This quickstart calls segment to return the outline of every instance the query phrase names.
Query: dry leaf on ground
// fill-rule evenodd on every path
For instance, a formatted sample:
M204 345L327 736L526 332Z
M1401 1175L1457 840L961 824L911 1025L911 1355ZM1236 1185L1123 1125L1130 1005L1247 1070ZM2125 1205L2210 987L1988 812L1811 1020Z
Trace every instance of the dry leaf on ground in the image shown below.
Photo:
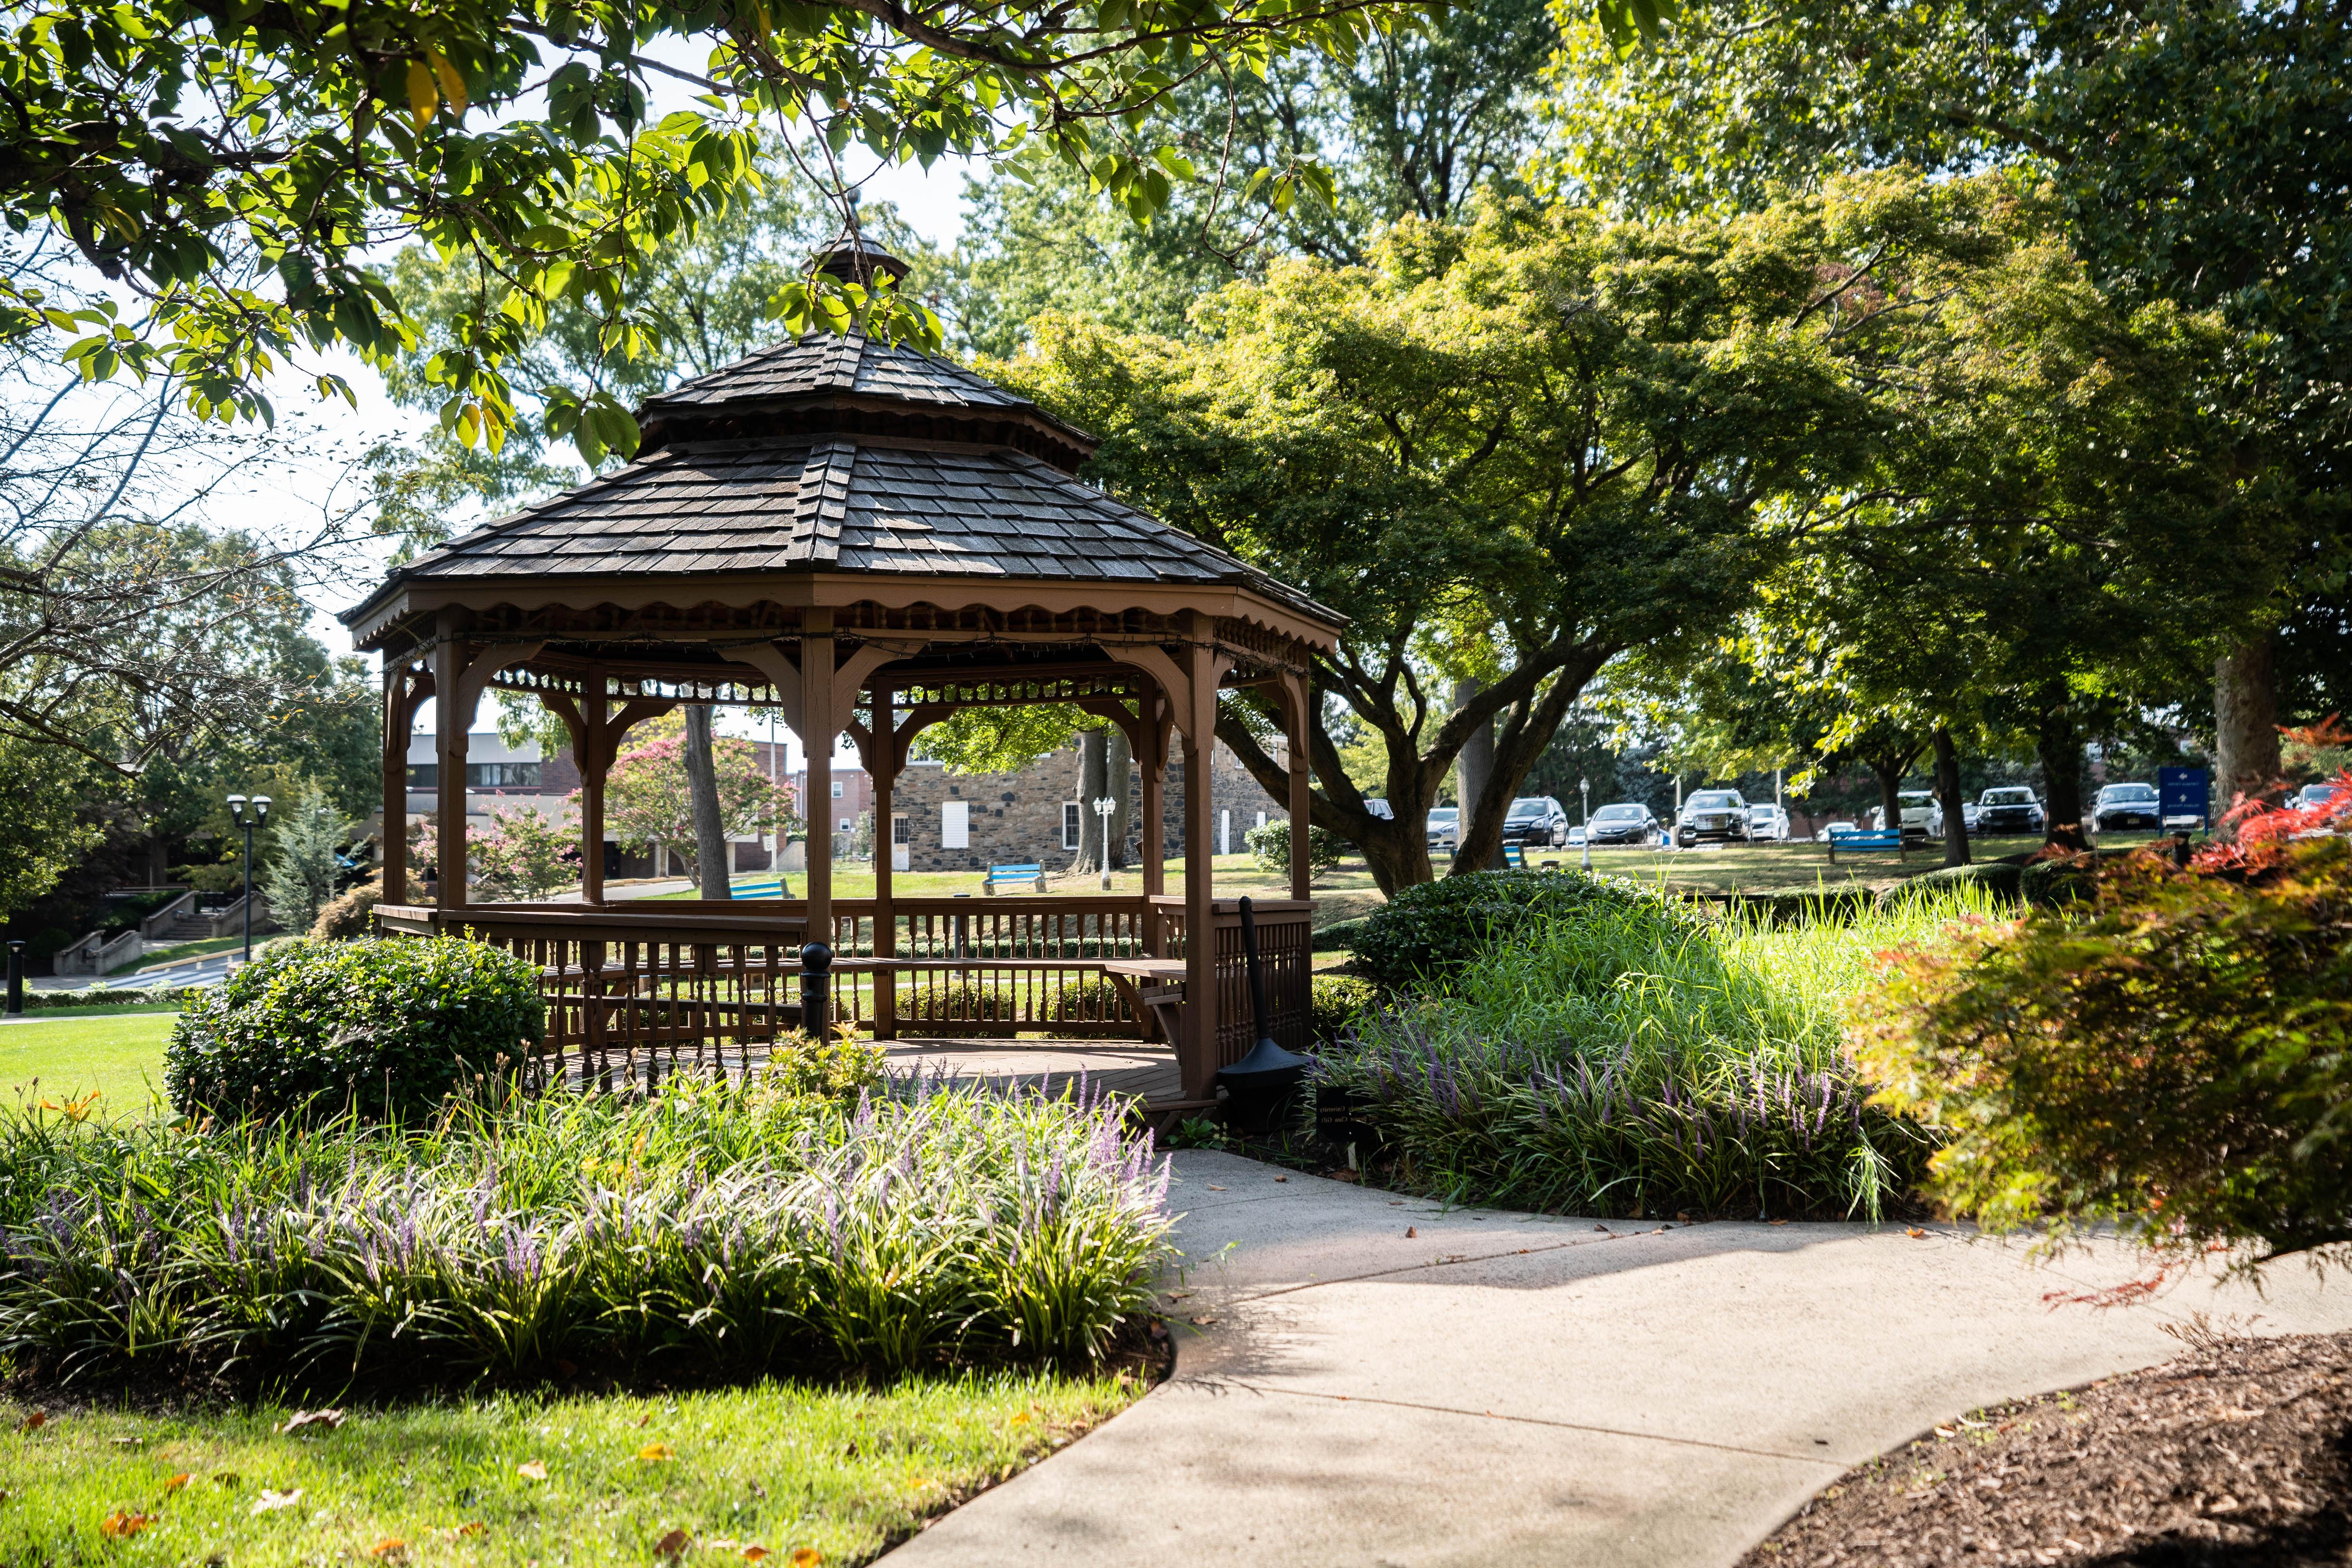
M292 1508L299 1503L303 1494L301 1489L298 1488L283 1492L265 1489L261 1491L249 1510L250 1514L255 1516Z
M164 1487L166 1493L174 1492L185 1487L192 1479L191 1473L180 1472L167 1479Z
M676 1456L672 1447L666 1443L655 1442L645 1445L637 1453L639 1462L655 1463L675 1460Z
M155 1521L156 1516L142 1512L118 1510L102 1521L100 1527L102 1534L110 1538L121 1539L134 1535Z
M459 1536L470 1537L482 1535L487 1531L486 1521L473 1521L454 1528L451 1533Z
M794 1551L790 1561L792 1568L817 1568L822 1561L821 1555L814 1548L802 1547Z
M291 1434L314 1427L337 1428L345 1421L345 1412L339 1408L312 1411L298 1411L279 1429L282 1434Z
M39 1429L48 1424L49 1418L46 1411L37 1409L26 1416L18 1425L17 1429L21 1432L28 1432Z
M548 1471L545 1461L536 1459L518 1464L517 1473L525 1479L536 1481L542 1481L548 1479Z
M367 1552L370 1557L383 1560L395 1560L405 1556L407 1549L405 1542L399 1537L386 1536L380 1539Z
M690 1543L690 1537L688 1531L682 1528L674 1528L656 1542L655 1551L657 1556L672 1559L676 1559L684 1553Z

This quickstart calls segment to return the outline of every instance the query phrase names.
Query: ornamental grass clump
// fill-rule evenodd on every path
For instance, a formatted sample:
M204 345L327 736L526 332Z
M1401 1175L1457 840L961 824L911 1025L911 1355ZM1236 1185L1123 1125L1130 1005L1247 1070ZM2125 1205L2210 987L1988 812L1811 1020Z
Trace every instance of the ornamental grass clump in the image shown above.
M1170 1251L1164 1169L1149 1142L1125 1136L1120 1104L923 1091L845 1103L759 1081L741 1087L675 1080L657 1100L556 1096L492 1107L456 1100L428 1127L76 1123L14 1117L0 1123L0 1353L55 1375L160 1370L333 1384L355 1376L538 1378L570 1368L694 1378L913 1370L1013 1361L1093 1363L1151 1301L1152 1280Z
M1454 1200L1557 1212L1642 1215L1677 1212L1878 1215L1920 1178L1933 1142L1917 1124L1874 1105L1840 1041L1839 1004L1866 979L1874 950L1931 937L1955 915L1981 916L1981 896L1965 892L1873 912L1852 923L1772 930L1760 921L1707 921L1657 900L1594 900L1577 912L1538 918L1459 968L1446 991L1360 1016L1350 1037L1319 1054L1318 1080L1345 1093L1382 1138L1402 1184Z

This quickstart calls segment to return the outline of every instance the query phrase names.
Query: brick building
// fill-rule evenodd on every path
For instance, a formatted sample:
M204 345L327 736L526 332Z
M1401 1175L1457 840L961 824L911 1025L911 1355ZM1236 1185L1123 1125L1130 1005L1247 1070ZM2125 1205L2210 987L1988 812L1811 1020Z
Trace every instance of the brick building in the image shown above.
M911 871L982 870L993 864L1065 864L1076 848L1084 804L1078 798L1080 757L1072 745L1011 773L950 774L940 763L915 760L898 778L893 795L895 868ZM1286 820L1287 811L1258 784L1223 743L1213 750L1212 796L1219 853L1244 852L1245 832L1266 822ZM1171 861L1183 852L1184 771L1181 761L1170 762L1162 802L1164 849ZM1129 826L1125 859L1130 866L1140 861L1141 778L1131 770L1128 784Z

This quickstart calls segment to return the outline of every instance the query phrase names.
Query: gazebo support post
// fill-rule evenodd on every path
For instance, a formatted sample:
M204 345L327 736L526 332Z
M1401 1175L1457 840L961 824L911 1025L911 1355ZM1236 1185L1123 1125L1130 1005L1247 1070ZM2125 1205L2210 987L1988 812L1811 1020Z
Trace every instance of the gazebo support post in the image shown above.
M433 660L436 703L436 908L446 910L463 908L467 900L467 773L471 713L464 700L469 649L460 637L457 613L444 610L438 618Z
M1285 700L1288 769L1288 791L1290 898L1298 900L1310 900L1312 870L1309 841L1311 831L1311 784L1307 752L1310 689L1304 674L1286 674L1280 683Z
M574 751L581 775L582 888L584 901L593 908L605 904L604 845L606 784L614 751L607 733L610 720L609 706L604 691L604 678L601 670L593 677L594 689L586 703L582 726L583 733Z
M805 797L803 803L806 834L805 900L808 942L833 945L831 824L829 816L832 754L840 725L834 708L835 655L831 610L804 610L800 652L802 738L805 757Z
M430 677L413 672L410 658L387 659L384 676L383 745L382 761L383 826L381 843L382 901L394 906L406 904L409 895L407 841L407 784L408 750L416 707L434 690Z
M1166 702L1157 684L1144 687L1138 703L1140 721L1138 727L1144 744L1135 748L1140 774L1141 839L1139 847L1142 891L1146 899L1144 949L1151 956L1164 956L1164 938L1157 906L1148 901L1165 894L1164 795L1169 725Z
M874 790L874 869L876 890L873 910L873 955L879 960L897 956L893 884L895 855L892 806L899 749L890 691L880 682L871 695L866 762ZM895 974L878 970L873 974L873 1037L877 1041L897 1038Z
M1213 893L1212 768L1218 680L1213 652L1194 615L1188 612L1184 740L1185 925L1184 931L1186 970L1183 1038L1179 1062L1183 1099L1200 1100L1213 1099L1218 1060L1219 990Z

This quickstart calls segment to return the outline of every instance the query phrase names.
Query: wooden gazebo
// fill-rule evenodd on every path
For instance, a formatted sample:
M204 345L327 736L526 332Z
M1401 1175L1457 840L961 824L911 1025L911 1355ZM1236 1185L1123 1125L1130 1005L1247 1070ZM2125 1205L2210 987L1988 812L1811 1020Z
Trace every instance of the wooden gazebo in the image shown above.
M778 1029L796 1024L801 944L814 932L833 946L833 1017L877 1036L1150 1037L1154 1011L1170 1019L1182 1091L1162 1110L1211 1101L1215 1072L1251 1047L1236 907L1213 896L1210 752L1221 689L1271 687L1287 717L1291 820L1307 822L1308 658L1339 635L1339 616L1229 553L1114 500L1075 477L1094 438L962 368L903 346L821 332L764 351L646 403L642 456L623 469L467 534L402 568L345 617L359 646L383 658L383 931L488 940L535 958L551 1005L542 1052L580 1079L658 1062L755 1060ZM887 847L877 851L873 899L835 899L825 831L813 830L803 900L613 903L603 887L604 780L630 727L683 703L778 707L805 747L811 800L825 800L836 737L850 734L875 784L877 837L887 842L892 784L922 728L963 707L1068 702L1123 727L1142 775L1142 895L1026 896L990 900L894 898ZM467 716L488 687L533 693L568 726L580 766L584 903L470 903L465 877ZM1278 1039L1304 1044L1310 943L1307 834L1293 834L1289 897L1256 906ZM405 848L407 741L418 703L439 696L436 904L410 905ZM1160 800L1171 755L1183 761L1184 891L1165 895ZM1132 980L1155 975L1182 984L1181 1008L1147 1009Z

